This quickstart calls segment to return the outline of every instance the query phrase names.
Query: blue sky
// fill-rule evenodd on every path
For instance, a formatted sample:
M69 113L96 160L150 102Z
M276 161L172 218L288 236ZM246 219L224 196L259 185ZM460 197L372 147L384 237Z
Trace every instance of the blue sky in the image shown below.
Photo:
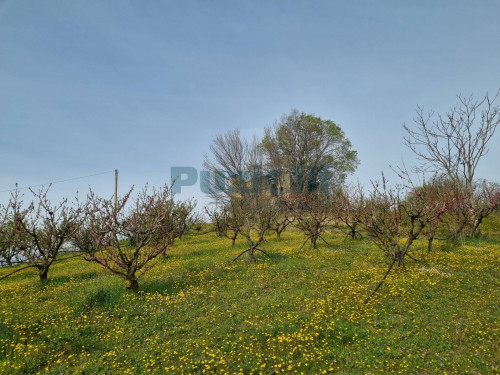
M414 157L402 146L403 123L411 124L417 103L442 113L456 102L456 94L474 94L478 97L500 89L500 1L146 1L50 1L0 0L0 190L11 189L17 181L21 187L119 169L121 193L133 184L140 187L146 182L156 186L170 181L170 167L175 166L193 166L199 169L213 135L238 127L246 136L261 135L264 128L294 108L332 120L341 126L359 154L361 163L354 177L365 184L402 160L411 166ZM100 194L112 196L114 176L110 173L53 185L53 194L71 196L78 190L85 193L89 184ZM500 130L491 141L491 152L479 165L478 176L500 182ZM181 198L202 196L198 185L184 190ZM8 193L2 192L0 202L8 200Z

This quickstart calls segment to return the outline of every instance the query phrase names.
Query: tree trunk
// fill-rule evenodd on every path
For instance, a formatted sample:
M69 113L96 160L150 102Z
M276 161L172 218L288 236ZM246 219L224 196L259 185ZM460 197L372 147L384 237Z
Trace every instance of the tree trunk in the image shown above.
M311 244L310 248L312 249L316 249L317 237L317 235L314 235L310 237Z
M398 249L396 252L395 256L397 260L398 267L403 267L404 265L404 259L405 255L404 251Z
M232 242L232 246L236 245L235 244L236 237L233 237L231 238Z
M254 252L254 248L252 247L250 247L249 252L249 256L252 263L255 263L256 261L255 255Z
M48 272L49 268L48 267L44 267L39 269L39 277L41 282L43 282L47 281Z
M428 251L429 253L432 252L433 248L433 243L434 237L432 236L433 237L429 237L428 240Z
M479 216L481 217L475 219L473 225L469 234L470 237L475 237L479 235L479 228L482 222L483 218L483 216Z
M348 227L350 227L350 237L353 239L357 238L356 237L357 232L356 231L356 225L352 225Z
M281 231L280 230L276 230L277 237L278 241L281 237Z
M134 275L134 277L132 277L127 280L129 284L128 283L127 289L131 290L135 292L138 291L139 285L137 280Z

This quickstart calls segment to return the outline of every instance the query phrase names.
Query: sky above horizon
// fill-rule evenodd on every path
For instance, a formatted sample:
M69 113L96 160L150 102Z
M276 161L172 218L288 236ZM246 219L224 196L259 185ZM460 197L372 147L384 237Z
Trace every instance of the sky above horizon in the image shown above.
M414 164L414 157L403 145L403 123L411 125L417 104L444 114L457 100L456 94L482 96L500 90L500 1L309 1L59 1L0 0L0 193L0 203L6 203L13 185L28 186L119 170L119 192L123 194L132 184L139 188L146 183L157 186L170 182L170 167L189 166L200 169L214 135L239 127L246 137L261 136L264 129L293 108L335 121L344 130L362 162L351 179L367 185L384 171L390 174L389 165ZM114 175L109 173L53 184L53 194L72 197L77 190L85 195L89 185L99 194L109 197L113 194ZM490 141L490 152L478 166L477 177L500 182L500 131ZM182 190L181 198L196 197L202 204L206 201L198 184Z

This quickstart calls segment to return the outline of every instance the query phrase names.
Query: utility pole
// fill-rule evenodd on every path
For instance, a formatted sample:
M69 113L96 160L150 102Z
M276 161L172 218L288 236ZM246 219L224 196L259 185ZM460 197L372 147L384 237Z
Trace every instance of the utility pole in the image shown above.
M117 208L117 196L118 178L118 171L119 170L115 169L115 181L114 198L114 210L116 214Z

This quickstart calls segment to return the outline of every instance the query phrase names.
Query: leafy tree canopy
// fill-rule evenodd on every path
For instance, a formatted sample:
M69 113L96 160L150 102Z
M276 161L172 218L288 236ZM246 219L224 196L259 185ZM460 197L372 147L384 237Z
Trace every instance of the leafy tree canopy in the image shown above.
M345 181L347 175L354 172L359 163L356 151L352 149L352 144L346 137L340 126L330 120L324 120L314 115L292 110L290 114L284 116L272 127L266 128L264 137L261 144L266 160L266 167L271 171L288 171L294 178L294 188L301 190L306 188L310 191L318 188L322 184L328 184L329 189L332 185L338 185ZM297 181L301 181L301 185L297 187Z

